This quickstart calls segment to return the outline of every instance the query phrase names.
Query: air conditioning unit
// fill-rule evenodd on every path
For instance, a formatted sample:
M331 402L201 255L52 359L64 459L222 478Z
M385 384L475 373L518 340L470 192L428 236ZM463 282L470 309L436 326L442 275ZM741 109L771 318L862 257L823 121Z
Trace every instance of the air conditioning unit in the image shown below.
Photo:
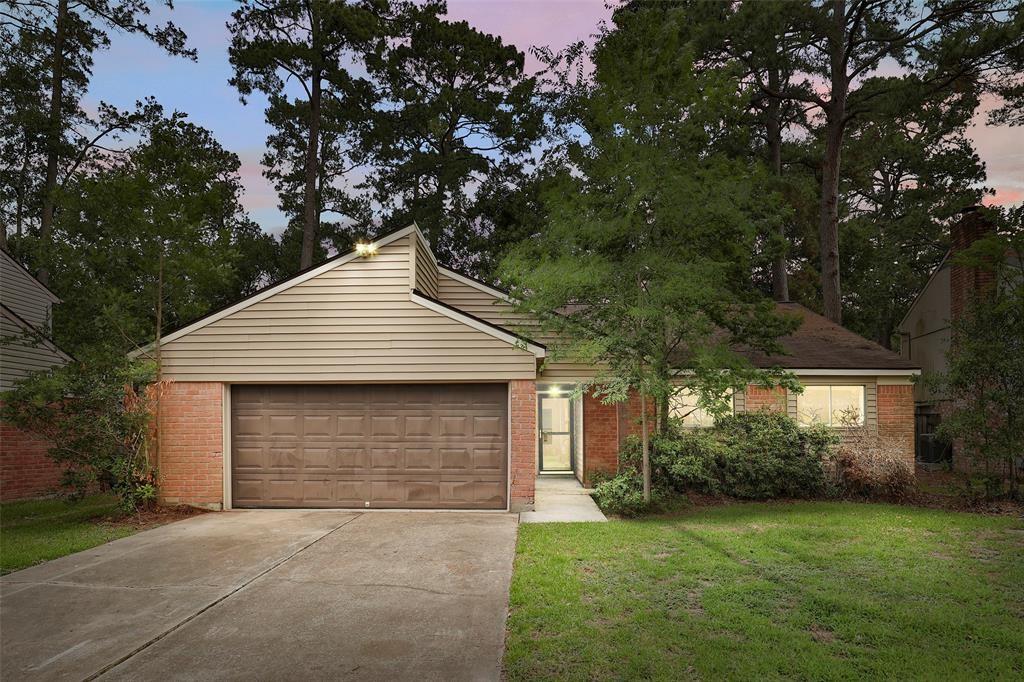
M934 433L923 433L918 435L917 461L926 469L936 469L941 468L947 464L950 460L950 449L949 444L937 438Z

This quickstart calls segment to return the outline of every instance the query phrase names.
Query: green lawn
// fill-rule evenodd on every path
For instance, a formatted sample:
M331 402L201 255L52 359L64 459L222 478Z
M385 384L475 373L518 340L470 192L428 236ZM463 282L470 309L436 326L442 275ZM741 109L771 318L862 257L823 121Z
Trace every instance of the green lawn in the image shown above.
M116 499L107 495L95 495L74 503L59 499L32 500L11 502L0 505L0 572L7 573L44 561L87 549L133 533L139 529L127 524L98 522L100 518L116 513Z
M854 679L858 678L1021 679L1024 674L1024 520L885 505L810 502L793 504L740 504L711 508L676 518L596 524L522 524L512 585L505 664L511 680L560 679Z

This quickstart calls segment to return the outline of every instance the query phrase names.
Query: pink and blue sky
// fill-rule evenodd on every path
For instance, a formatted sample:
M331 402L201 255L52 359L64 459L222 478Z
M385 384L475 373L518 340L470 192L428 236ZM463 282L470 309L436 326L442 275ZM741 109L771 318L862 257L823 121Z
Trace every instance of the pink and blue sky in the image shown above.
M237 91L227 83L232 71L227 58L228 34L225 24L235 4L227 0L178 0L171 17L189 35L189 43L199 51L198 62L169 57L147 41L133 36L114 35L111 49L96 56L93 80L86 103L91 109L100 100L128 109L136 100L152 94L168 111L176 109L188 114L192 121L212 130L222 145L241 156L242 178L246 190L243 202L253 219L268 231L277 233L284 227L284 218L277 208L277 195L263 176L260 162L268 129L263 117L264 100L254 96L246 106L239 102ZM496 34L526 52L530 46L549 46L556 49L593 35L600 21L611 15L603 0L448 0L450 17L466 20L484 32ZM1020 129L987 126L979 114L971 131L977 150L988 169L988 184L998 192L988 203L1015 204L1024 201L1024 133ZM528 58L528 68L536 68L536 62Z

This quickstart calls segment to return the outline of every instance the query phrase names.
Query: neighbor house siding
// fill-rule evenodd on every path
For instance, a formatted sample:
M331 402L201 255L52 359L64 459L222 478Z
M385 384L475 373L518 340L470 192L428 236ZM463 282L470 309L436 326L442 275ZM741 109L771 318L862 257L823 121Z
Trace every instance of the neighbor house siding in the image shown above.
M0 338L2 342L0 368L0 392L10 390L16 382L35 372L64 364L68 358L56 350L47 342L34 339L26 334L27 330L5 310L0 315Z
M163 345L164 376L180 381L272 381L291 382L344 381L392 382L397 381L455 381L533 379L537 373L535 355L410 300L410 240L403 239L382 247L377 256L349 261Z
M923 374L939 373L947 370L947 354L951 345L952 332L950 324L951 308L951 269L948 260L934 273L899 327L901 338L901 357L920 365ZM919 382L913 387L917 402L929 402L942 398L925 382Z
M39 331L48 333L50 329L51 305L60 301L29 274L10 256L6 252L0 251L0 302Z

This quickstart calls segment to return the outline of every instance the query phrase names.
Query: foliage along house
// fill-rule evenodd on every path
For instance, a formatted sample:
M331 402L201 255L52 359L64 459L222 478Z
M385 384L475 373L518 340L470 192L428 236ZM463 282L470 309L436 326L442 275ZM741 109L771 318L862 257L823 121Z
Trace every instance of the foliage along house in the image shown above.
M48 369L68 362L71 358L49 339L53 306L61 300L34 277L6 251L0 249L0 398L19 380L34 372ZM38 496L52 491L60 481L62 468L47 456L48 443L0 421L0 501Z
M501 291L439 265L415 224L300 273L162 337L161 352L164 377L171 380L159 407L162 500L211 507L296 507L530 509L537 475L571 472L584 481L597 472L614 472L620 442L636 428L637 404L606 405L589 395L574 401L571 389L576 382L596 375L593 367L548 360L546 346L511 330L524 327ZM846 406L859 410L865 426L899 442L911 463L913 458L913 407L911 377L919 371L911 363L795 304L780 304L803 315L802 328L782 341L791 356L753 358L756 364L789 367L809 388L802 396L753 387L733 398L735 410L778 409L802 419L828 418Z
M925 375L946 373L949 367L948 356L953 340L953 325L969 312L972 299L996 285L995 270L973 267L957 262L956 256L971 247L979 240L993 233L994 225L986 219L980 207L970 207L961 212L961 216L951 227L950 248L914 300L897 328L900 339L900 355L906 360L919 366ZM969 459L956 456L959 444L945 445L936 435L940 423L953 407L948 396L929 382L916 382L914 389L917 453L922 462L937 463L951 457L956 468L969 469ZM1019 269L1020 255L1008 251L1005 262L1015 264Z

